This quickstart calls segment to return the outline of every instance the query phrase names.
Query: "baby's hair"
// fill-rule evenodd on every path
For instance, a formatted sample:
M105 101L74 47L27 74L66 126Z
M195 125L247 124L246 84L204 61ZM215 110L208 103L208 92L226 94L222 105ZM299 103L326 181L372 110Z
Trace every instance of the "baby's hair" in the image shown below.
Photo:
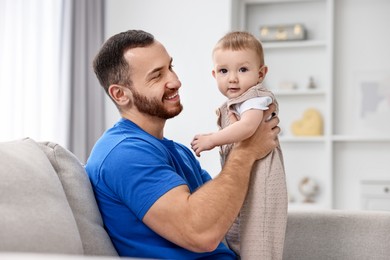
M226 50L235 50L233 51L249 49L254 50L257 54L259 58L261 65L264 65L264 55L262 45L261 43L255 36L248 32L242 31L233 31L228 33L219 40L214 48L212 53L219 49Z

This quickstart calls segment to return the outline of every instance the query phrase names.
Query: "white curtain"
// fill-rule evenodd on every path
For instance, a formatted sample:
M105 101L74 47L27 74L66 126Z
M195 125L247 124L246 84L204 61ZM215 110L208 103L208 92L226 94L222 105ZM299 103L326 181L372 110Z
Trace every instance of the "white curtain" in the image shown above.
M1 142L28 136L38 140L52 140L65 145L66 143L67 130L63 127L67 119L61 110L63 89L61 89L59 73L60 51L61 0L0 0L0 118L1 122L0 133Z
M52 141L58 143L71 150L82 162L86 160L93 144L103 131L104 125L104 94L92 72L91 63L94 55L103 41L103 0L0 0L0 118L1 122L0 133L0 141L5 141L22 138L27 136L39 141Z

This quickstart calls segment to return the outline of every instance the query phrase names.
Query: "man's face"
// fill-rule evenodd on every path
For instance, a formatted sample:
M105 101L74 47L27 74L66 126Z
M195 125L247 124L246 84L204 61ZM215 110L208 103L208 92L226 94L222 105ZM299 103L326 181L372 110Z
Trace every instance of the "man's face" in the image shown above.
M134 106L142 113L164 119L168 119L174 117L180 113L183 108L180 102L180 97L178 91L181 86L181 83L178 78L172 67L172 59L167 52L163 45L158 42L156 42L147 47L130 49L125 53L125 57L131 67L130 71L133 84L130 89L132 93Z

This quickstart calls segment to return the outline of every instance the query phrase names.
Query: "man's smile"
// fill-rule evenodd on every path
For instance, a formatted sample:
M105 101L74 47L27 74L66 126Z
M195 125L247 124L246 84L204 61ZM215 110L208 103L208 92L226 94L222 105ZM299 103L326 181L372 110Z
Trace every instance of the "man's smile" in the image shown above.
M169 96L165 96L164 99L169 100L175 99L175 98L179 96L178 92L174 93L173 95Z

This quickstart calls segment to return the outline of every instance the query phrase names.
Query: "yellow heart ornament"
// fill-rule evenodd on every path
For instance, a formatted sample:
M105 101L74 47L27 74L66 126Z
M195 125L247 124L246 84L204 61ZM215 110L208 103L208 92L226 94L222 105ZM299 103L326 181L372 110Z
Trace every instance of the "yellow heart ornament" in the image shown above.
M291 130L293 134L293 135L300 136L314 136L323 135L323 122L322 117L320 113L317 109L312 108L308 108L310 109L305 110L301 119L293 122L291 126Z

